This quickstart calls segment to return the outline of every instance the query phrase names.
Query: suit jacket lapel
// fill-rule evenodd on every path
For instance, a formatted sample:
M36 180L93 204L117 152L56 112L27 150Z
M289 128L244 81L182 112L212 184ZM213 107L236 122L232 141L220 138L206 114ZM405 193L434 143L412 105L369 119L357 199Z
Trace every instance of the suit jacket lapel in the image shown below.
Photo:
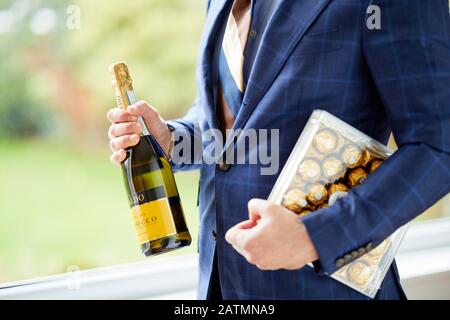
M239 129L243 127L256 106L267 91L289 56L308 28L331 0L283 0L279 5L264 34L252 69L244 96L242 105L233 127L235 129ZM236 131L228 137L225 150L236 136Z
M197 69L197 76L199 88L199 94L203 95L206 103L205 109L206 118L211 128L219 129L219 128L215 112L213 90L212 67L213 50L215 45L214 40L222 21L227 8L227 3L231 3L233 0L213 0L210 5L205 26L205 30L202 39L200 49L200 64Z

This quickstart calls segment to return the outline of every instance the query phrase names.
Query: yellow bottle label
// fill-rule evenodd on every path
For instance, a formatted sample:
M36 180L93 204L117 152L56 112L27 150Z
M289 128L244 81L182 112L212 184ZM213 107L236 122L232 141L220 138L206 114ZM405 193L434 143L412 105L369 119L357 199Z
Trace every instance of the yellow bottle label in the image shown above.
M139 243L141 244L161 238L176 234L175 224L172 217L169 203L167 198L163 198L132 207L131 212Z

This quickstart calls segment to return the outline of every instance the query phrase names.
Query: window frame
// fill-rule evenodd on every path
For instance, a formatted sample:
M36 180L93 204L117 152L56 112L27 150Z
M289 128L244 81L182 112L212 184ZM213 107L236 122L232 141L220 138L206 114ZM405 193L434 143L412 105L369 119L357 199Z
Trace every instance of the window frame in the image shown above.
M12 282L0 284L0 299L195 299L197 286L198 272L198 254L188 254L183 256L160 257L134 263L117 265L55 275L47 277ZM396 259L403 285L406 291L414 292L413 298L450 298L450 294L446 288L450 286L450 218L442 218L426 221L414 222L409 229L397 255Z

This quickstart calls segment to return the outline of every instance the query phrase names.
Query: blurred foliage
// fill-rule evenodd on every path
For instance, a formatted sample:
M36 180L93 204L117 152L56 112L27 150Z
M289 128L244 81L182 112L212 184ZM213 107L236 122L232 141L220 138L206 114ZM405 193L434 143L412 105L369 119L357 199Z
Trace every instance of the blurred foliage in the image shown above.
M138 98L148 100L166 117L182 116L195 98L195 68L200 34L205 14L204 0L136 0L125 3L117 0L87 1L26 0L4 1L0 1L0 10L14 12L14 28L9 32L0 34L1 47L0 52L0 87L0 134L19 135L62 135L81 143L105 142L105 130L108 125L105 119L106 110L115 105L108 66L115 61L124 60L128 62L133 77ZM57 16L57 26L45 35L34 35L30 29L31 23L43 8L50 8ZM66 10L70 4L80 7L81 28L72 30L65 26L70 14Z
M27 72L20 64L16 64L7 57L1 58L0 68L3 74L0 78L0 108L0 135L9 136L33 136L44 133L51 116L44 99L40 99L34 83L27 76ZM0 48L0 56L4 56L1 51Z
M22 0L18 1L2 0L0 4L0 8L3 12L10 11L13 19L13 27L8 33L0 33L0 89L0 136L15 136L26 137L47 134L54 116L51 111L48 94L48 87L44 85L45 81L41 73L29 67L27 56L32 48L37 45L46 45L51 46L51 39L55 40L62 36L63 30L56 30L52 36L38 37L30 33L29 24L33 12L39 8L40 1L32 1ZM52 1L55 10L61 9L61 1Z
M105 108L113 102L111 98L110 77L107 67L110 63L120 60L126 60L129 64L138 96L151 102L165 115L182 115L186 107L192 102L195 91L195 78L194 73L200 33L204 18L204 7L201 1L171 0L136 0L127 2L125 6L121 0L106 1L104 6L95 5L95 11L91 0L76 1L80 5L83 16L81 30L69 32L64 40L65 44L61 53L77 74L92 90L96 104Z
M195 68L200 35L205 15L205 0L135 0L126 2L115 0L0 0L0 164L0 282L16 280L65 272L69 265L76 265L84 269L143 259L134 232L119 168L109 164L106 111L115 104L108 67L114 61L125 60L129 64L138 97L150 101L166 118L182 116L195 98ZM196 204L198 173L182 173L176 177L192 236L197 239L198 219ZM69 16L66 11L69 5L78 5L81 13L81 29L70 30L65 24ZM31 27L45 8L50 9L38 28L47 25L52 16L56 16L56 25L46 34L36 34ZM172 254L180 254L197 251L195 239L191 247ZM7 13L12 13L13 25L6 33Z

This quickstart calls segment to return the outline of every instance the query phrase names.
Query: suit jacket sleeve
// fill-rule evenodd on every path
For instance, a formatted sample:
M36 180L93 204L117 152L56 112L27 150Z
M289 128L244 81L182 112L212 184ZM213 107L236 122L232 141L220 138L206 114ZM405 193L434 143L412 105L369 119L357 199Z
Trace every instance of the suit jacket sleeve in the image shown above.
M351 190L348 196L338 201L332 206L302 218L321 259L315 262L315 270L331 274L342 264L342 257L361 248L375 247L400 227L413 219L432 205L450 191L450 27L448 0L418 1L390 0L374 0L369 4L378 6L381 11L381 30L369 30L365 25L362 40L362 48L367 64L391 125L397 143L399 147L398 151L389 159L361 185Z
M174 145L171 160L174 171L184 171L197 169L200 167L201 159L201 132L198 119L198 100L196 99L195 103L188 111L184 117L180 119L167 121L168 125L174 128Z

